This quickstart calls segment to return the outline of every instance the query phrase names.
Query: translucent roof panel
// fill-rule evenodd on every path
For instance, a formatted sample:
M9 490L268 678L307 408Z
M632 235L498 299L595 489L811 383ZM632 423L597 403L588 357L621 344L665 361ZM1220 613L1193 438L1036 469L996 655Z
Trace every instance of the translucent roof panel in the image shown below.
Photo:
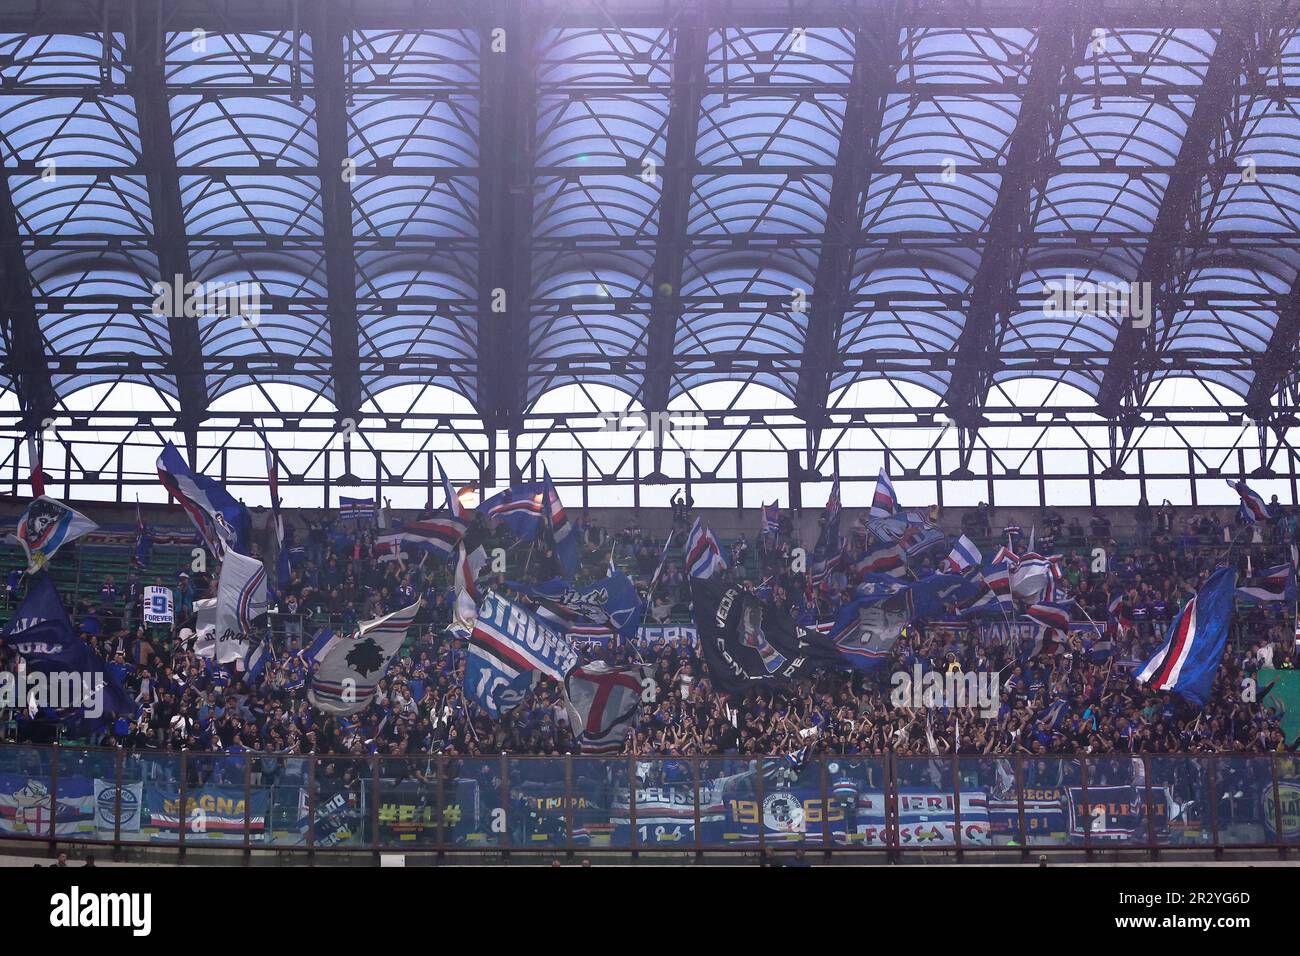
M283 4L223 9L199 25L129 18L124 7L49 0L61 31L0 32L0 250L9 303L4 338L43 336L46 363L14 353L4 372L48 377L58 398L118 395L147 384L163 403L194 402L223 409L273 382L321 403L386 408L412 390L472 405L484 427L520 428L573 389L594 385L639 407L689 401L730 385L793 402L804 421L815 421L827 396L902 387L945 404L984 403L1015 383L1110 404L1172 394L1162 380L1200 376L1212 395L1281 406L1295 373L1261 356L1293 354L1300 288L1300 28L1267 9L1224 30L1223 11L1196 4L1086 10L1081 19L994 4L790 5L777 0L657 6L636 0L567 4L520 0L501 34L471 5L336 4L277 19ZM178 275L202 288L257 295L256 319L209 308L174 315L156 308L157 285ZM1090 294L1125 298L1137 286L1152 323L1085 306ZM1052 305L1053 289L1082 296Z

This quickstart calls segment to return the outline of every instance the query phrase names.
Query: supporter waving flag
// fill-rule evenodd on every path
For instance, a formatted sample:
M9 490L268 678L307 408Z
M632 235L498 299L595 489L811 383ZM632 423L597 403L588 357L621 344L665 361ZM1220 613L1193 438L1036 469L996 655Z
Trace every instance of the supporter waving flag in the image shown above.
M479 512L502 520L516 537L531 541L537 537L543 527L546 481L514 485L482 502L478 507Z
M896 514L899 509L899 505L896 493L891 481L883 467L879 472L870 512L871 517L886 517Z
M375 518L375 498L353 498L340 496L339 515L342 520L369 520Z
M160 481L174 499L182 506L208 549L219 559L224 557L227 548L244 553L248 550L245 544L248 524L247 510L216 481L191 470L174 444L169 441L164 447L156 463Z
M573 668L564 679L564 698L576 740L582 752L588 754L610 754L620 752L629 729L633 723L642 698L643 686L654 672L647 664L615 668L601 661L593 662Z
M949 569L956 574L961 574L972 568L978 568L983 560L981 554L976 545L963 533L954 545L951 552L945 560Z
M62 502L47 496L40 496L33 500L18 520L15 534L27 557L27 573L34 573L42 568L62 546L98 528L96 523Z
M835 473L831 491L825 506L818 537L813 552L810 573L810 586L820 588L825 586L831 572L840 565L842 557L842 541L840 533L841 500L839 474Z
M1266 504L1261 496L1248 487L1245 481L1234 482L1230 479L1225 481L1236 491L1240 498L1240 514L1247 523L1268 522L1272 520Z
M1288 601L1294 604L1296 596L1295 576L1291 564L1282 564L1262 570L1253 583L1247 586L1238 588L1236 592L1237 597L1258 602L1271 602Z
M365 709L374 699L377 687L404 642L408 628L413 624L420 609L420 601L392 613L361 623L355 635L335 642L324 653L312 675L308 690L308 701L317 709L327 714L348 715Z
M1194 597L1190 599L1172 623L1164 643L1138 671L1137 681L1158 690L1169 690L1199 706L1205 705L1222 658L1233 608L1237 570L1222 566L1212 573Z
M715 536L701 518L697 517L687 537L685 553L685 569L690 578L709 578L727 567L721 548Z
M545 526L550 536L555 553L565 574L570 577L576 574L579 562L577 530L569 519L548 471L544 470L544 484L545 488L544 509Z

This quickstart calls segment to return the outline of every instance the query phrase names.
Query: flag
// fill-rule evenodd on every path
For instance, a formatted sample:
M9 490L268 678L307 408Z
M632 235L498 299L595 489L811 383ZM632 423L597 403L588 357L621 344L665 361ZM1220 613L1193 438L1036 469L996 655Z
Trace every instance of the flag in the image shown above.
M775 534L779 532L780 522L780 516L779 499L770 505L762 504L762 534Z
M221 565L216 602L214 661L222 664L243 658L247 652L249 635L253 631L255 619L268 612L267 574L262 561L229 550Z
M898 512L899 506L895 490L885 470L881 468L879 474L870 511L871 517L888 517Z
M28 435L28 444L30 471L30 484L34 498L45 496L45 476L43 470L43 440L38 433L34 432Z
M1139 670L1136 680L1158 690L1170 690L1201 707L1208 698L1221 660L1232 614L1236 579L1236 569L1224 567L1213 572L1204 585L1182 610L1172 623L1164 644Z
M136 539L134 557L134 563L141 568L146 568L149 563L152 545L152 539L143 518L139 500L137 495L136 510Z
M288 585L291 575L291 564L285 544L285 533L278 482L278 470L275 456L264 433L262 437L272 515L273 526L276 542L276 576L278 588L283 589Z
M72 629L71 621L48 573L39 573L30 577L26 593L16 609L13 616L3 630L3 637L20 633L39 624L52 621Z
M36 701L47 717L61 721L72 733L91 733L107 725L109 715L133 712L131 699L89 644L75 633L59 596L47 574L42 572L31 579L27 592L4 631L5 645L22 657L29 675L43 674L50 690L56 685L68 695L67 699L53 700L49 697Z
M489 646L476 643L471 636L466 657L464 683L466 693L494 720L508 713L521 702L540 677L540 671L515 665L505 658L496 654Z
M685 570L689 578L709 578L727 567L721 548L716 538L701 517L697 517L687 537L685 549Z
M502 520L516 537L530 541L536 538L542 529L546 483L542 481L512 486L480 503L478 509L480 513Z
M644 683L653 671L648 665L615 668L601 661L594 662L573 668L564 678L564 697L574 735L581 752L591 754L609 754L619 752L640 706Z
M545 488L544 511L545 524L557 557L565 575L571 577L577 572L579 560L577 530L569 519L548 472L544 470L544 484Z
M299 652L299 656L303 658L308 664L318 664L328 656L334 647L344 639L344 635L336 635L334 631L328 627L322 629L313 640L312 644L304 650Z
M662 550L660 559L653 574L648 587L647 596L647 602L652 601L654 593L661 577L667 561L669 549L676 531L670 531L666 539Z
M250 685L254 685L261 675L266 665L273 655L268 641L263 641L249 654L246 663L246 669L241 682Z
M356 634L335 644L323 655L310 680L307 699L321 712L339 715L349 715L365 709L373 700L378 683L401 648L408 630L420 609L420 601L407 607L361 624Z
M946 574L933 574L907 584L906 588L912 607L912 621L922 621L943 616L948 604L958 604L979 596L980 585L966 577Z
M825 635L796 625L789 616L760 601L737 585L693 577L690 582L693 605L692 609L702 655L714 686L723 693L741 693L764 682L795 679L809 676L822 666L839 666L843 663L839 650Z
M1272 521L1266 504L1261 496L1249 488L1244 480L1237 482L1227 479L1226 483L1235 490L1240 498L1240 514L1245 521L1252 524L1262 521Z
M198 656L205 658L214 658L216 651L216 612L217 598L194 600L193 605L195 616L195 622L193 642L194 653Z
M478 609L479 597L477 586L477 578L487 556L478 535L468 535L458 543L453 570L453 588L455 596L455 604L453 610L453 629L464 637L473 628Z
M474 642L488 645L499 655L521 668L539 670L545 675L561 681L577 663L576 651L563 635L545 625L523 605L490 590L479 607L472 638Z
M828 636L850 666L859 671L871 672L885 665L890 658L893 648L912 616L906 587L893 591L881 590L861 596L843 606L837 614Z
M79 538L98 527L95 522L56 499L42 495L32 500L18 520L15 534L27 557L27 573L35 573L48 563L63 545Z
M369 520L375 518L375 498L353 498L340 496L339 514L341 520Z
M399 531L376 537L373 553L376 557L418 549L425 550L443 560L451 556L468 529L468 522L461 518L450 515L441 515L433 518L406 524Z
M1291 565L1285 564L1264 569L1257 577L1254 584L1236 589L1236 596L1240 599L1245 599L1258 602L1269 602L1288 601L1294 604L1296 596L1295 577Z
M907 560L901 547L895 544L878 545L867 551L863 558L854 567L860 574L885 574L900 578L905 577L907 573Z
M1123 592L1117 592L1108 599L1107 614L1107 632L1115 634L1120 634L1131 628L1132 624L1126 612Z
M819 588L825 586L831 572L839 566L842 553L842 544L840 532L841 501L839 476L837 471L833 479L832 487L823 512L818 537L813 550L809 581L810 587Z
M981 553L971 540L964 533L959 538L946 559L947 565L954 573L960 574L973 567L977 568L981 565L982 559Z
M574 585L560 577L535 586L514 582L506 582L511 589L549 607L556 615L555 619L570 624L593 624L614 632L627 640L635 637L642 615L643 607L635 586L624 572L615 571L602 580L582 585Z
M242 552L246 551L245 540L248 525L246 509L217 482L191 470L170 440L164 447L156 463L160 481L187 514L206 547L219 559L223 557L227 548Z
M1013 597L1032 603L1053 600L1057 571L1054 563L1042 557L1028 558L1023 557L1010 571L1011 590Z
M463 505L455 493L449 480L440 462L438 462L438 468L446 499L446 505L449 516L463 521L468 525L471 521L470 510Z

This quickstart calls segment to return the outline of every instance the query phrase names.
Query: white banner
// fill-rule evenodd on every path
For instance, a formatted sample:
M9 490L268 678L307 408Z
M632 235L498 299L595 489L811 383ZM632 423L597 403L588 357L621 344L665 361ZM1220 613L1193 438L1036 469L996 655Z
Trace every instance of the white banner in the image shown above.
M248 648L248 635L253 629L253 620L267 611L268 603L266 570L261 561L229 550L223 560L220 572L216 605L214 654L217 663L227 663L245 658Z
M168 588L160 586L146 586L143 590L142 604L143 608L143 619L146 624L172 624L174 620L174 603L172 591Z

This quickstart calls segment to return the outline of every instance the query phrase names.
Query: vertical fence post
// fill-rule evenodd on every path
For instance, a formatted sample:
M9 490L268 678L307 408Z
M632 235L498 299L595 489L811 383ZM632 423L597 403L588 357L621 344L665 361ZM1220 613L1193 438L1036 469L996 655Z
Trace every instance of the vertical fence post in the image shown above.
M1159 849L1157 843L1153 796L1152 798L1151 769L1147 755L1142 755L1140 759L1142 764L1145 787L1145 798L1147 825L1147 836L1150 858L1153 862L1158 859Z
M125 751L119 747L115 754L115 787L114 810L114 859L121 859L122 849L121 845L122 833L121 823L122 801L122 790L124 783L124 765ZM143 806L136 805L137 820L143 815Z
M826 861L830 861L832 849L832 833L830 823L831 807L829 785L828 758L824 756L818 758L822 807L822 832L823 854Z
M502 815L503 825L501 836L501 846L504 859L508 859L511 845L511 826L509 800L509 756L503 752L500 757L500 773L501 777L498 797Z
M1274 825L1274 841L1278 847L1279 859L1285 859L1287 855L1282 825L1282 812L1277 764L1279 758L1274 754L1266 757L1269 763L1271 774L1271 782L1273 797Z
M245 807L243 828L244 832L244 862L247 866L251 861L251 767L252 761L250 752L244 752L244 803ZM270 827L270 822L267 818L264 822L264 827L269 833ZM268 804L268 816L271 809Z
M1029 835L1026 828L1024 798L1023 765L1024 758L1023 754L1017 754L1013 756L1018 820L1019 828L1019 839L1021 847L1021 858L1023 862L1029 859Z
M574 830L572 817L575 809L575 802L573 790L573 777L572 754L564 754L564 772L565 778L564 801L564 814L566 829L566 844L568 857L572 858L574 851Z
M1207 780L1208 801L1210 813L1212 844L1216 860L1222 857L1223 849L1220 838L1218 816L1218 775L1217 771L1218 757L1214 755L1207 758L1206 774Z
M380 798L380 755L376 753L371 756L372 767L371 786L371 841L375 863L379 863L382 849L379 830L380 818L379 804Z
M57 836L56 813L58 804L60 747L56 731L56 737L50 752L51 768L50 808L48 824L49 852L51 856L57 856Z
M897 768L895 755L892 748L885 753L884 776L882 791L884 800L886 856L889 862L899 862L901 843L899 809L899 789L897 783Z
M692 771L692 778L694 833L694 843L696 858L700 859L702 855L702 842L700 796L700 759L697 755L691 757Z
M1085 859L1090 861L1092 857L1091 843L1092 817L1088 789L1088 772L1087 759L1083 754L1079 758L1083 813L1081 821L1084 837Z
M178 827L178 856L182 863L185 858L185 849L188 824L187 802L188 792L188 784L187 773L189 752L183 749L180 754L178 795L179 801L177 813Z
M437 855L440 861L444 858L446 843L447 804L446 797L446 758L440 755L434 758L435 768L435 820Z
M761 866L765 859L766 844L765 829L763 819L763 805L765 797L765 783L763 769L763 760L760 756L756 761L757 769L755 776L757 825L758 833L758 843Z
M637 811L636 758L634 754L629 754L627 761L627 779L628 791L631 857L635 860L639 857L639 836L637 822Z
M308 822L307 833L308 860L310 865L314 865L315 851L315 831L317 800L317 788L316 784L317 772L317 756L313 754L308 757L308 771L307 818Z
M962 825L961 816L961 786L958 756L954 753L951 758L952 762L951 783L954 801L954 840L956 849L955 854L957 861L961 863L963 856Z

